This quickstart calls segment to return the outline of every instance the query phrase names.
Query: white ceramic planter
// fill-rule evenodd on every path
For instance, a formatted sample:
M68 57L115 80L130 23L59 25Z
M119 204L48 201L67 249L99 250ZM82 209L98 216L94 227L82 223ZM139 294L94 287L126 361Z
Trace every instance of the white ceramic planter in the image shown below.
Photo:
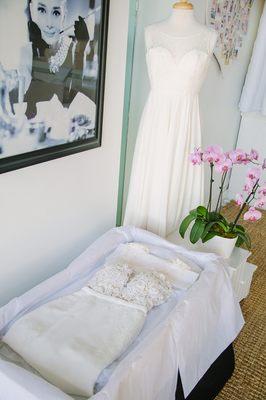
M211 239L205 243L201 243L200 248L201 246L201 251L213 253L215 253L227 259L228 258L230 257L236 244L237 240L237 238L225 238L218 236L216 236Z
M186 234L185 239L182 239L177 230L170 235L166 238L171 242L178 245L184 246L188 249L193 251L197 251L215 253L225 258L229 258L234 250L235 245L237 241L237 238L227 239L229 238L223 238L219 236L216 236L205 243L202 243L200 239L196 244L192 244L189 240L190 229L189 228Z

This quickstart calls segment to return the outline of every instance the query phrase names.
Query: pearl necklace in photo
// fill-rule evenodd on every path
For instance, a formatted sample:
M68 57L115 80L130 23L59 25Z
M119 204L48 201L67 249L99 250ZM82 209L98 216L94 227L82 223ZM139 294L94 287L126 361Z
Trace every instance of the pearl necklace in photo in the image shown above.
M62 39L61 43L58 50L55 55L50 57L49 60L49 68L51 73L57 73L62 65L66 59L70 45L72 41L72 39L65 35Z

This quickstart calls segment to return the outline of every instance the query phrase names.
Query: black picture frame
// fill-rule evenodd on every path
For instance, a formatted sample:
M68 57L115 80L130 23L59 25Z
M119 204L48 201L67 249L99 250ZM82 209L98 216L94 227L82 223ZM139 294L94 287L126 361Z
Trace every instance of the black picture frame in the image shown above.
M99 32L99 43L100 43L98 52L99 58L99 64L97 80L96 99L97 97L96 106L95 137L87 139L81 139L71 142L53 146L28 152L0 158L0 174L52 160L96 148L101 146L102 142L102 130L103 122L104 100L105 80L106 68L106 61L108 37L109 10L110 2L109 0L101 0L101 20Z

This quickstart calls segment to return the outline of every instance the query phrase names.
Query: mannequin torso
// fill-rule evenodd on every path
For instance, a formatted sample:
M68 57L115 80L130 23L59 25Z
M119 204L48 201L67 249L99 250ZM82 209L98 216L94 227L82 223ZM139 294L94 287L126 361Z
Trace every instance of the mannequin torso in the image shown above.
M167 48L176 57L182 57L187 52L196 48L210 55L213 51L217 38L217 33L213 30L199 23L195 18L193 10L178 10L174 9L171 15L167 20L148 26L145 31L145 41L147 50L153 47L161 46Z

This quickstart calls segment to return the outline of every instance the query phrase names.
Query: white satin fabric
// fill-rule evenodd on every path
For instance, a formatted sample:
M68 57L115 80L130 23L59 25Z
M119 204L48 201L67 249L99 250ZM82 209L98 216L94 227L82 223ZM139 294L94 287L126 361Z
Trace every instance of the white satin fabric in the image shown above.
M22 296L16 298L0 310L0 337L4 335L21 316L54 299L71 294L85 286L88 280L121 243L138 242L144 243L152 255L168 260L180 258L194 270L195 265L202 271L198 280L188 289L182 291L166 303L151 311L141 333L119 360L103 371L100 378L99 392L90 398L94 400L174 400L178 369L180 373L186 397L210 366L237 336L243 325L243 317L238 303L235 298L230 279L226 270L227 266L223 259L212 254L192 252L168 242L151 233L131 227L112 229L94 243L65 270L44 282ZM0 359L0 400L60 400L71 398L58 389L31 373L11 363Z
M7 344L48 381L69 394L89 397L93 395L93 389L98 377L102 371L123 353L140 332L145 321L147 312L146 308L109 296L103 295L85 287L72 294L52 301L36 309L19 320L9 329L2 341Z
M248 70L240 102L240 110L243 112L259 112L266 116L266 2L264 8L259 27L257 37L255 42L252 56L250 64Z
M207 72L211 53L209 32L206 32L206 38L203 33L189 37L174 37L162 34L163 40L156 39L154 44L147 51L146 57L151 89L145 106L140 124L134 155L128 196L124 220L124 225L133 225L150 231L164 237L176 230L180 222L189 211L202 203L204 186L203 179L203 168L199 166L195 169L189 161L189 153L197 147L201 147L201 132L199 110L198 94Z

